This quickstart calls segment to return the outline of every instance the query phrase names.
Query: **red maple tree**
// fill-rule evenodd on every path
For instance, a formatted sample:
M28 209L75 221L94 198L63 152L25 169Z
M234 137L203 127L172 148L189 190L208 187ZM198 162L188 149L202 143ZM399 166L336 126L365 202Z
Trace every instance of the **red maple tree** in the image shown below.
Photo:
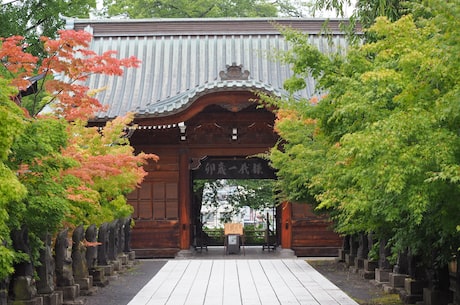
M139 185L147 173L142 168L149 160L157 161L158 157L152 154L134 154L134 150L129 144L129 140L123 137L125 128L133 119L132 113L109 122L102 130L87 127L87 122L96 112L104 109L92 92L95 88L89 88L86 82L91 75L98 74L121 76L125 68L131 68L140 66L140 61L133 57L118 59L115 50L97 54L89 48L92 37L90 33L83 31L61 30L57 39L42 37L45 53L42 60L26 52L22 37L16 36L0 40L0 77L10 80L10 85L16 87L19 92L27 90L32 84L30 80L37 75L43 76L40 82L41 95L36 94L36 98L43 98L40 109L46 105L51 106L53 112L44 114L25 110L29 116L39 121L42 116L51 117L68 122L68 141L66 146L61 148L62 156L73 159L77 165L62 170L60 180L67 175L75 177L81 182L68 185L67 199L74 204L74 210L84 208L84 201L95 206L117 201L120 207L120 197ZM24 172L28 172L28 163L16 166ZM20 94L11 97L20 103ZM90 211L81 211L82 218ZM85 219L73 219L81 223Z

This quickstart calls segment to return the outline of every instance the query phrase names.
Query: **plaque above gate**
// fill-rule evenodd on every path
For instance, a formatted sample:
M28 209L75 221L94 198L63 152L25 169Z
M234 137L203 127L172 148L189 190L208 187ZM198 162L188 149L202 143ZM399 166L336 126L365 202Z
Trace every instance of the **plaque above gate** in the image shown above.
M276 179L275 170L269 166L268 161L258 158L215 158L209 157L202 160L196 169L192 170L193 179Z

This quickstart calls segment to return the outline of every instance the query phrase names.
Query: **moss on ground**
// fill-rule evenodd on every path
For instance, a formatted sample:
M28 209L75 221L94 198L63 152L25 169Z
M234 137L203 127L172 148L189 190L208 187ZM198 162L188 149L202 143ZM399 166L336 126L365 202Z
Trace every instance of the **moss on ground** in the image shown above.
M382 296L375 298L374 298L370 301L366 301L354 300L357 302L361 305L404 305L404 304L400 299L398 295L394 294L389 294Z

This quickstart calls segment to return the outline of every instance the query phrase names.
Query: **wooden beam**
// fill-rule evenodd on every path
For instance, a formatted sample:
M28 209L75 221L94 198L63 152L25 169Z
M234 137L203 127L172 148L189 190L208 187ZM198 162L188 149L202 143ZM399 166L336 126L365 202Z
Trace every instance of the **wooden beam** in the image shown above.
M281 214L281 247L285 249L290 249L292 245L292 204L288 202L284 202L282 203Z
M187 149L180 149L179 164L180 169L179 180L179 196L180 238L180 247L182 250L186 250L190 248L191 230L191 216L190 186L190 182L189 159L190 161L189 152Z

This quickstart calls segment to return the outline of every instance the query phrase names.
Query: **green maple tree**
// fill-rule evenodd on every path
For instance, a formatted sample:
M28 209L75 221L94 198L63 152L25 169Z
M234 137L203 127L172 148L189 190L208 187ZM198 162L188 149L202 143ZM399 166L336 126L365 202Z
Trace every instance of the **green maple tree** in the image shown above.
M407 15L393 22L379 17L369 31L373 38L359 46L351 46L345 57L339 54L325 55L308 44L306 37L298 33L286 31L286 37L293 43L293 52L283 58L292 65L295 77L286 83L286 87L293 91L303 87L305 75L313 74L318 78L319 90L328 94L310 101L279 100L266 98L268 103L275 103L279 108L276 128L283 141L268 154L273 166L278 169L279 187L287 200L308 200L309 196L314 196L319 209L328 211L335 223L337 231L343 234L354 234L360 232L373 232L377 236L390 239L394 255L409 248L412 254L421 256L428 266L440 266L450 260L460 246L457 227L460 223L458 202L460 163L458 126L459 122L459 56L459 6L453 1L433 1L424 1L425 14ZM432 251L425 251L427 242L432 246Z
M141 166L156 155L135 154L127 139L123 138L123 130L133 117L129 116L109 122L102 133L98 129L86 128L86 122L98 110L102 109L101 104L94 98L92 90L82 83L92 74L122 75L123 68L138 66L139 62L136 58L116 59L114 51L99 55L88 49L91 37L88 33L75 31L60 31L57 39L41 38L46 56L41 60L25 51L22 37L15 36L0 40L0 84L3 88L1 97L5 127L2 131L2 178L11 178L9 191L2 196L2 212L0 216L0 227L2 239L0 263L2 268L0 279L11 273L13 261L23 257L11 250L10 232L25 224L28 228L33 260L37 260L44 233L54 234L63 227L73 227L80 224L99 223L131 214L131 209L123 196L137 186L145 175ZM18 92L24 92L33 85L29 80L37 74L43 76L34 93L25 101ZM52 111L41 112L46 107Z

